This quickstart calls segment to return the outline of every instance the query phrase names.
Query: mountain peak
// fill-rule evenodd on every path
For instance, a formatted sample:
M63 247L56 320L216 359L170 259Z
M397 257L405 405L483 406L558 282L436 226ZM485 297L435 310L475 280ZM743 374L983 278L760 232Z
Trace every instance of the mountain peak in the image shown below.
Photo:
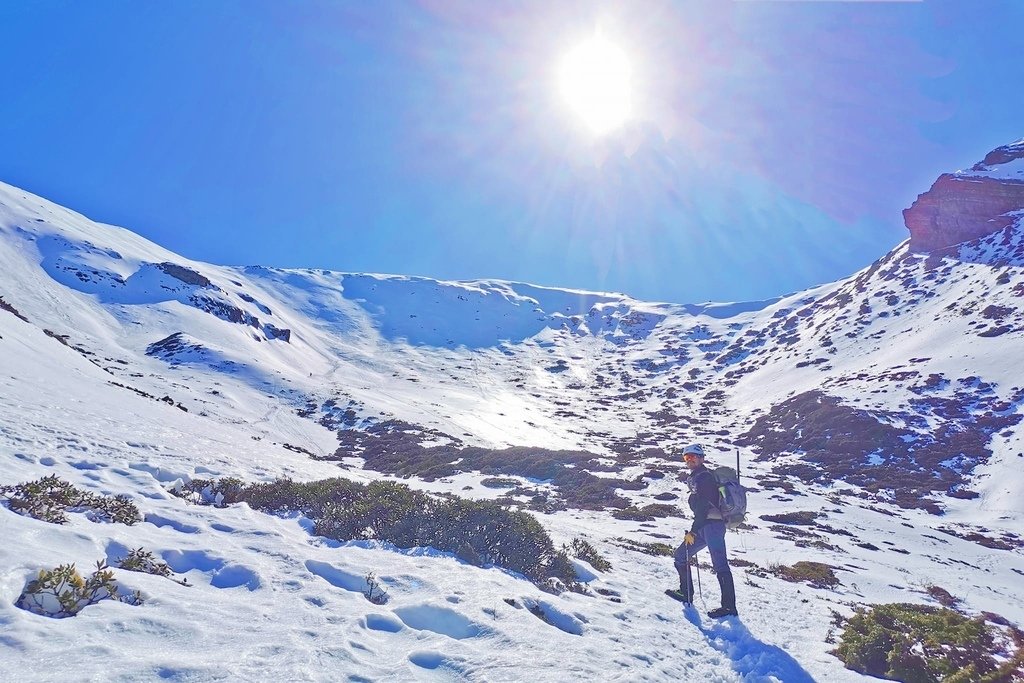
M988 153L983 160L971 168L971 172L977 172L990 173L997 170L991 167L1006 165L1019 160L1024 159L1024 138L1012 143L997 148ZM1014 174L1019 175L1021 180L1024 180L1024 164L1012 164L1017 167Z

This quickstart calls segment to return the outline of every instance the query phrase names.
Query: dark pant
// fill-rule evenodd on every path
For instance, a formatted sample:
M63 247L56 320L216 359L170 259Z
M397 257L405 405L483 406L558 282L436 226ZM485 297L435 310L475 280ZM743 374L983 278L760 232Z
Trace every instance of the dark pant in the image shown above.
M674 553L675 564L680 580L680 591L692 602L694 591L691 569L687 561L687 557L692 559L698 551L706 547L708 548L713 566L721 588L722 606L735 610L735 591L733 579L726 555L725 535L726 531L725 521L711 520L695 533L695 542L691 545L681 544Z

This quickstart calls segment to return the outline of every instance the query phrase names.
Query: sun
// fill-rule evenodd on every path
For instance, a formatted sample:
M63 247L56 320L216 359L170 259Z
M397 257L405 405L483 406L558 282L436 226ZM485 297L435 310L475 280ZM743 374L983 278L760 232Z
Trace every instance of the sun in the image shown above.
M632 109L631 94L631 67L625 52L616 45L598 34L577 46L565 55L560 65L559 84L565 102L595 135L604 135L618 128L630 117Z

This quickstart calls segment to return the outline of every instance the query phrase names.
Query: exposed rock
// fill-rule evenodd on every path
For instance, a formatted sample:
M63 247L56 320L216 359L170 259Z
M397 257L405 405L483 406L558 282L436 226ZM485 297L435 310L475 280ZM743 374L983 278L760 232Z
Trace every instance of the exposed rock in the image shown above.
M1018 159L1024 159L1024 138L1014 143L999 147L987 154L983 161L972 167L971 171L990 171L991 167L1005 164Z
M26 323L30 321L17 309L15 307L4 300L3 297L0 297L0 309L8 312L17 317Z
M265 323L262 328L265 335L268 340L275 339L281 340L286 342L290 342L291 329L287 329L279 328L269 323Z
M911 234L910 249L917 252L930 252L979 238L1004 229L1015 223L1019 217L1011 214L1024 208L1024 182L978 176L942 174L928 192L920 195L910 208L904 210L905 223Z
M156 264L156 267L166 274L187 284L203 287L208 287L212 284L210 280L196 271L189 268L168 262Z
M236 306L210 297L193 295L189 299L193 306L226 321L238 324L243 324L259 329L260 323L258 318Z
M190 342L186 336L181 332L177 332L147 346L146 355L168 359L172 358L176 355L185 351L194 350L202 350L202 346L194 342Z

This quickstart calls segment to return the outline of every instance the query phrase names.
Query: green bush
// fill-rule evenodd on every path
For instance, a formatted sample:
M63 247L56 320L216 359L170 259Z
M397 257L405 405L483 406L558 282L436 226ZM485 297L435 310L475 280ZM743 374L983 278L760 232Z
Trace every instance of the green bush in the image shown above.
M773 515L761 515L760 518L766 521L789 525L809 526L815 524L815 520L822 516L821 513L810 511L794 511Z
M141 548L130 550L128 555L117 560L116 564L118 568L142 573L146 573L169 578L172 574L170 567L164 562L155 559L152 553Z
M840 583L831 566L823 563L807 561L799 561L791 566L777 564L769 567L768 571L787 581L806 583L816 588L833 588Z
M834 652L848 668L864 674L912 683L987 683L1019 681L1024 674L1024 634L1013 626L1001 631L981 617L972 618L949 608L897 603L878 605L857 611L846 623L839 645Z
M649 522L662 517L676 517L681 516L681 512L677 506L663 503L654 503L642 507L638 507L634 505L614 511L612 514L616 519L643 522Z
M609 571L612 567L611 563L601 555L594 546L584 539L578 538L574 538L569 544L563 547L563 551L567 554L587 562L595 569L602 572Z
M173 572L168 564L155 558L151 552L141 548L131 550L125 557L116 560L117 568L136 572L145 573L168 578L183 586L189 586L187 578L180 580L176 579Z
M227 488L220 482L202 482L194 487L200 495L196 502L211 504L210 491L223 493L222 503L245 502L255 509L274 514L300 513L314 521L314 533L341 541L377 539L405 548L428 546L447 552L477 566L496 565L522 574L534 582L557 589L559 585L576 589L575 573L566 553L557 550L541 524L531 514L512 510L492 501L476 501L454 497L436 497L392 481L375 481L366 485L340 478L301 483L285 479L246 486L234 479Z
M143 599L139 593L125 594L121 593L111 571L102 560L97 562L97 568L88 578L84 578L76 569L74 564L61 565L51 570L41 569L36 579L28 583L16 603L18 607L47 617L62 618L76 616L81 610L102 600L110 599L134 605L142 605Z
M509 477L486 477L481 480L481 485L485 487L498 489L503 488L512 488L517 486L520 484L519 480Z
M7 499L11 511L45 521L58 524L68 523L67 512L84 512L92 521L123 523L129 525L139 522L142 518L137 508L127 496L120 495L112 497L91 493L77 488L70 483L53 475L29 482L0 487L0 497Z
M625 538L618 538L621 547L630 550L654 556L673 556L675 549L671 546L667 544L659 542L643 542Z

